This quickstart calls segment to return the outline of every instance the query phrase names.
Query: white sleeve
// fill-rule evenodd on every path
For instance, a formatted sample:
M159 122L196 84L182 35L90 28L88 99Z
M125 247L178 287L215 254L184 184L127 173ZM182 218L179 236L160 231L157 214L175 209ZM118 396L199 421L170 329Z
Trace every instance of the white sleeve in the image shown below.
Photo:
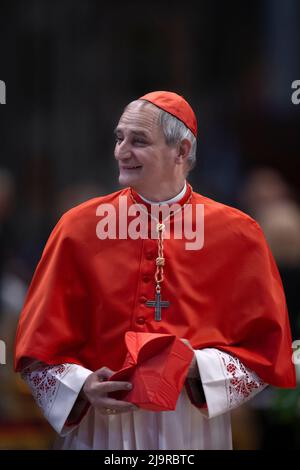
M196 357L203 389L205 396L207 408L200 411L210 418L224 413L243 404L246 401L253 397L267 386L257 375L255 372L248 368L237 358L217 349L209 348L199 350L195 350Z
M35 361L23 370L21 375L30 388L33 395L42 412L53 428L62 436L67 434L73 430L79 423L66 425L68 417L76 401L82 387L86 379L92 372L84 367L74 364L47 365L47 364ZM82 406L80 411L84 411Z

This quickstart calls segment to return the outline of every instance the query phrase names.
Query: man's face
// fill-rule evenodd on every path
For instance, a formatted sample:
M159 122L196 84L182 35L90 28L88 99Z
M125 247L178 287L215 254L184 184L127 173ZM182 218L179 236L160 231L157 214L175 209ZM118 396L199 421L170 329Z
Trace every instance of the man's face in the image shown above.
M146 105L142 102L135 102L128 107L121 117L115 132L116 136L115 157L118 161L120 173L119 176L119 183L123 186L130 186L142 194L152 194L160 185L166 187L172 183L175 169L175 162L176 148L167 145L162 130L158 125L158 118L159 110L155 107L150 105Z

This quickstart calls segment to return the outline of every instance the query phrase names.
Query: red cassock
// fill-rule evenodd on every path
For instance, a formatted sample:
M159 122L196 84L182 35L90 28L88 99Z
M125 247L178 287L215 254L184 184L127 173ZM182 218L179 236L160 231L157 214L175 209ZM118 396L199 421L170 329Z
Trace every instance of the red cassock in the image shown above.
M198 203L204 205L204 246L197 250L185 250L186 239L171 238L164 241L165 264L162 300L170 302L170 307L162 309L162 321L154 321L154 308L146 306L146 301L155 299L154 273L156 269L157 239L128 239L120 238L101 240L96 236L96 227L99 220L97 209L100 204L113 204L118 220L120 195L131 205L130 188L112 194L93 199L67 212L60 220L50 236L31 284L19 322L16 341L15 368L20 371L27 356L50 364L75 363L95 371L104 365L116 371L121 369L127 353L123 335L128 331L170 334L188 339L194 349L217 348L235 356L267 383L284 387L295 387L295 373L292 357L290 328L282 284L275 263L259 226L246 214L193 192L191 202L193 210ZM180 204L184 204L192 195L189 187ZM137 194L133 193L137 201L144 203ZM174 227L170 224L171 234Z

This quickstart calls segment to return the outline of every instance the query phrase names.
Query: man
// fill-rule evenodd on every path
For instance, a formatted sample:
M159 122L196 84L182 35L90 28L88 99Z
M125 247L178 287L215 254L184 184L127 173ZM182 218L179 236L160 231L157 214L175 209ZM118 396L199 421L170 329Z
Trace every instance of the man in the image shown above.
M230 410L242 404L269 384L292 388L295 384L294 368L291 359L291 342L288 318L281 282L274 261L259 227L254 220L237 210L223 205L194 192L185 179L195 162L197 127L196 117L190 105L180 96L171 92L152 92L129 104L125 109L116 128L115 156L119 166L119 182L126 189L86 202L66 213L58 223L49 239L33 279L19 324L16 346L16 370L21 371L48 420L62 437L59 446L65 449L231 449ZM108 381L114 371L121 369L126 353L124 335L127 331L174 334L193 349L194 355L174 411L149 411L128 401L113 399L109 392L129 390L133 385L126 381ZM178 219L191 216L190 229L180 234ZM203 233L203 240L188 247L191 233L196 237ZM134 208L139 210L142 218L136 224ZM159 211L170 207L171 211L165 216ZM153 226L146 226L148 221L154 221ZM140 225L140 238L136 225Z

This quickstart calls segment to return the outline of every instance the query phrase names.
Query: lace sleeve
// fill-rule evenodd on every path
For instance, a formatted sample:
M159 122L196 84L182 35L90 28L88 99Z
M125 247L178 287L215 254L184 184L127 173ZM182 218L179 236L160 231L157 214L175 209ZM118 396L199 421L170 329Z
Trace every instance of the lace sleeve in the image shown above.
M30 389L35 400L46 416L50 413L52 407L57 393L61 378L70 370L72 364L51 365L47 365L40 362L35 362L23 370L21 374L22 379L26 382Z
M56 431L61 435L65 435L70 432L79 424L89 408L89 403L84 400L79 400L78 396L85 381L92 371L76 364L70 364L48 365L42 362L34 361L21 371L21 376L28 385L37 403L42 410L45 417ZM72 416L72 421L70 421L71 411L73 411Z
M196 357L205 399L206 409L202 405L191 400L193 404L199 408L200 412L211 418L227 412L234 408L238 407L261 391L268 385L252 370L248 368L236 357L215 348L205 348L201 350L195 350Z
M262 381L255 372L248 368L237 358L221 351L217 350L226 378L225 384L229 410L230 409L235 408L247 400L251 398L268 385Z

